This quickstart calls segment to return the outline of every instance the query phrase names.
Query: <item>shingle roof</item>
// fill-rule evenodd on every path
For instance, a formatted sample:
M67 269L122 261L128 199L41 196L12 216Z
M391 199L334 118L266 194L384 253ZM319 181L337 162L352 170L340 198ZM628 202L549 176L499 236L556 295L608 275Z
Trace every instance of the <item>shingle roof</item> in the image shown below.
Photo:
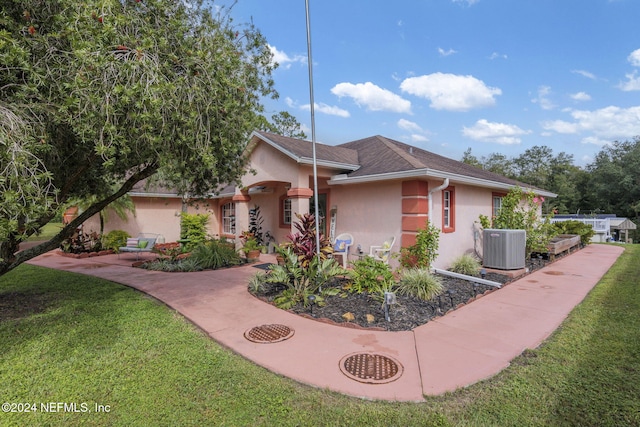
M502 186L518 186L539 190L547 194L552 195L542 189L538 189L529 185L483 169L458 161L397 141L378 135L334 146L316 144L317 157L318 161L327 161L344 165L357 165L358 167L343 172L347 179L372 177L396 173L410 173L414 171L418 174L422 172L431 176L456 176L478 181L487 184L492 182ZM308 160L312 158L312 146L311 142L261 131L254 134L292 156Z
M412 170L428 169L449 174L453 174L512 185L526 185L517 181L489 171L427 151L404 143L386 138L378 135L340 145L340 147L350 148L358 152L361 167L356 171L349 174L350 177L384 174L389 173Z
M300 159L312 159L313 154L312 142L304 140L282 136L277 134L261 131L257 131L253 134L258 134L263 140L267 140L276 144L289 153ZM316 158L321 161L347 165L353 165L355 166L359 164L357 151L348 148L337 146L332 146L319 143L316 143Z

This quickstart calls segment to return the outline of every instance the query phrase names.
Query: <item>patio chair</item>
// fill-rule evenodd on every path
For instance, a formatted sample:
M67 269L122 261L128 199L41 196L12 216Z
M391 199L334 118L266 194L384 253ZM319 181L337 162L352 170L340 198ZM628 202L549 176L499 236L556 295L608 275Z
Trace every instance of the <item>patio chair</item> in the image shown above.
M128 238L125 247L119 247L118 258L120 258L120 253L136 253L136 261L138 261L140 253L145 252L151 252L156 242L158 235L156 234L144 233L140 233L137 238Z
M395 237L392 236L388 239L384 241L382 245L376 246L371 246L370 249L369 256L370 256L379 261L384 261L382 262L388 263L391 253L393 247L395 242Z
M342 233L336 237L334 244L333 251L334 258L337 255L342 256L342 262L343 268L347 269L349 248L353 245L354 239L352 235L348 233Z

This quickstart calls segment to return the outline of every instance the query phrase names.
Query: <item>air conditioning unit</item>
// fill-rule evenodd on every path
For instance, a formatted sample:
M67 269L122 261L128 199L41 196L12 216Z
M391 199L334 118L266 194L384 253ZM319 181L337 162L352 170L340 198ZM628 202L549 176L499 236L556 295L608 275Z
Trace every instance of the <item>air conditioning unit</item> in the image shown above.
M508 270L520 269L525 267L526 249L526 234L525 230L498 229L485 229L483 235L483 263L484 267Z

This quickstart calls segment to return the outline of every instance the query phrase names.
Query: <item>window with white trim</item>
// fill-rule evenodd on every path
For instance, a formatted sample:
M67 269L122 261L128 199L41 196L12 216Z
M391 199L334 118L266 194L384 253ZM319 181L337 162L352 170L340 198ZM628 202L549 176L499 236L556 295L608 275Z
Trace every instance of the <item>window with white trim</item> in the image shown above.
M235 202L228 202L222 206L222 230L223 234L235 235Z
M290 225L292 221L292 202L290 198L286 198L282 199L282 223L288 225Z

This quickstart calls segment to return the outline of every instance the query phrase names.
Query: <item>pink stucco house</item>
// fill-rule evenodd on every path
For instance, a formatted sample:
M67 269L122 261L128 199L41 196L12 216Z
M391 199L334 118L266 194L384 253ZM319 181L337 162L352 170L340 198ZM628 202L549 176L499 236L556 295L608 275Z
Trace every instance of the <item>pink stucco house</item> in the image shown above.
M477 221L480 214L491 216L500 205L502 197L514 186L529 187L514 180L381 136L375 136L335 146L317 144L318 195L321 214L328 218L323 223L324 232L329 236L332 213L335 218L334 235L349 233L354 236L353 253L359 245L366 254L372 245L378 245L395 236L394 252L414 243L417 230L424 227L427 219L441 229L439 255L435 263L436 267L446 268L453 259L466 252L481 251ZM184 209L193 212L208 212L211 216L209 231L211 235L236 238L249 227L249 210L257 204L264 220L263 231L267 231L279 242L285 241L285 236L292 231L295 214L313 210L313 168L311 142L260 131L252 132L246 151L252 172L244 174L241 187L227 187L208 199L187 207L177 195L165 190L152 191L140 189L130 193L136 205L136 216L125 223L116 218L107 223L108 229L124 229L134 235L140 232L161 233L168 242L179 238L179 214ZM535 188L536 194L555 198L553 193Z

